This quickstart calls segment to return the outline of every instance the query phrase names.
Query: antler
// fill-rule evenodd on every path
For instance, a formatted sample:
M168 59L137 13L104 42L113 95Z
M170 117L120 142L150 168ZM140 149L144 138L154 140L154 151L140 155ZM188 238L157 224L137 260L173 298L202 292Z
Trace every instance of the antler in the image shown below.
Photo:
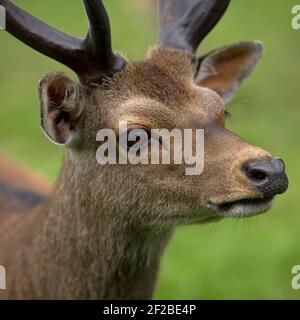
M118 71L123 67L125 63L123 58L113 53L111 43L111 33L109 19L104 6L101 0L83 0L85 7L89 22L89 30L87 36L84 40L71 36L56 29L44 23L26 12L8 0L0 0L0 5L4 6L6 13L6 28L8 32L32 48L49 57L69 67L76 72L79 78L82 83L100 83L104 77Z
M177 49L187 50L193 53L196 51L198 46L219 21L225 12L229 4L230 0L159 0L160 22L160 37L159 44L163 47L169 47Z

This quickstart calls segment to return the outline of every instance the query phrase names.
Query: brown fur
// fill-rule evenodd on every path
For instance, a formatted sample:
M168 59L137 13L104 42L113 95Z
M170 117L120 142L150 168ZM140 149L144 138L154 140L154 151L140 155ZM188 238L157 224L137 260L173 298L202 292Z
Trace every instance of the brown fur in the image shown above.
M238 137L225 129L224 104L221 98L212 90L193 84L196 67L189 54L174 50L154 48L143 62L135 64L128 62L125 69L96 88L75 84L81 94L77 107L81 112L72 140L66 146L65 157L60 176L49 201L45 204L34 208L27 214L4 213L0 225L0 263L7 268L7 288L2 298L75 299L98 299L117 298L134 299L151 298L153 292L161 255L175 227L179 224L218 220L223 217L205 207L208 200L220 203L238 198L260 196L258 192L241 171L241 165L251 158L269 158L270 154L257 147L248 144ZM96 161L96 133L102 128L117 129L119 120L128 120L133 127L166 128L205 128L205 172L199 176L185 176L183 166L151 166L99 166ZM14 181L22 186L36 185L33 190L40 190L35 181L25 177L24 182ZM46 187L45 194L50 190Z

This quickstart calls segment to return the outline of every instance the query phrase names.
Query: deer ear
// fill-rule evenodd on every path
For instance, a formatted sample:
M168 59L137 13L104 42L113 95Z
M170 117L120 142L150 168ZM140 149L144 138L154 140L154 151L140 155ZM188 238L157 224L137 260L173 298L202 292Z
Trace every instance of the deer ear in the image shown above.
M41 110L41 125L46 135L55 143L60 145L64 145L69 143L75 135L77 122L82 110L81 111L79 100L79 85L63 73L53 73L45 76L40 82L39 91Z
M199 58L198 71L195 78L195 81L198 85L209 88L217 92L223 99L225 102L229 102L239 87L244 78L248 76L254 68L261 57L263 52L263 45L259 42L240 42L233 45L222 48L211 53L203 57Z

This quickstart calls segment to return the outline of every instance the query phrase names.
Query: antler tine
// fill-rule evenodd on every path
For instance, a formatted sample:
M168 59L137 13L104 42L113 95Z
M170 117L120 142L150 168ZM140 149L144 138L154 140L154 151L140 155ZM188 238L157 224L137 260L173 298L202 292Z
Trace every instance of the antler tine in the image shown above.
M160 20L160 37L159 44L164 47L168 47L185 50L195 53L199 45L208 34L217 24L225 12L231 0L159 0Z
M114 54L112 49L111 38L111 31L109 18L107 14L106 10L101 0L84 0L84 4L89 21L89 30L85 42L86 50L92 52L93 57L101 57L102 61L105 62L105 67L107 70L118 71L124 65L124 60L120 57Z
M6 27L8 32L32 48L49 57L69 67L76 72L79 78L82 83L98 83L102 81L103 77L119 70L123 67L124 61L122 58L113 54L111 46L111 40L109 20L106 12L101 0L84 0L85 5L89 20L90 27L87 38L84 40L71 36L56 29L44 23L26 12L8 0L0 0L0 5L4 6L6 13Z

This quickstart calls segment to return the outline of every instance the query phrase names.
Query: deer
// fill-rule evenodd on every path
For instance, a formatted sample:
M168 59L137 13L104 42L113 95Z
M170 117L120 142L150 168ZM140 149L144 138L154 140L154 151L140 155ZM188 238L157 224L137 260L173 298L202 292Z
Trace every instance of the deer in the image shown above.
M64 148L64 159L57 182L52 186L36 174L4 157L0 157L0 264L6 268L7 288L1 291L1 299L151 299L154 293L161 258L177 226L182 225L216 222L226 218L245 218L266 212L272 207L275 197L288 189L288 181L284 161L259 147L250 144L226 128L226 108L244 79L248 77L262 56L264 46L258 41L241 41L202 55L197 55L197 49L222 18L230 4L230 0L158 0L160 30L157 44L150 49L143 60L134 63L124 55L113 51L109 17L102 0L82 0L89 23L87 36L82 40L55 29L32 16L9 0L0 0L0 5L6 9L6 31L25 44L44 55L63 64L76 73L79 79L73 79L65 73L57 72L45 75L39 84L41 128L50 140ZM201 175L188 176L184 174L184 165L132 165L99 165L96 160L96 151L100 144L95 139L100 128L117 129L120 121L128 121L128 131L138 127L147 130L155 128L203 129L205 142L204 169Z

